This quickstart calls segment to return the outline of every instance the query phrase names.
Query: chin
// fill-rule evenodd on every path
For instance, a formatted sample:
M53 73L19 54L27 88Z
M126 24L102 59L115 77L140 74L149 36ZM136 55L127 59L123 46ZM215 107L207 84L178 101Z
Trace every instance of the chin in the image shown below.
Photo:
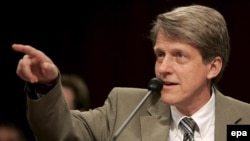
M176 98L177 97L173 94L167 93L161 93L161 98L164 103L170 105L175 105L177 103Z

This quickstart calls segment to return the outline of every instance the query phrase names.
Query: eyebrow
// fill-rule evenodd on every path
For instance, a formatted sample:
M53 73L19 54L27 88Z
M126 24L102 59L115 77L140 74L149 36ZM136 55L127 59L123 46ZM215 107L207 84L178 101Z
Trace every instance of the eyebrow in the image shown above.
M162 51L162 49L157 46L154 46L153 49L155 51Z

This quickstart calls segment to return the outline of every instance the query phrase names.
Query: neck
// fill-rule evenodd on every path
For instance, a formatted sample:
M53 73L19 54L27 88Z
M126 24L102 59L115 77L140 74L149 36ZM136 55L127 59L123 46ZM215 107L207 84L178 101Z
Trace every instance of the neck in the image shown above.
M183 114L187 116L191 116L200 109L208 102L211 97L211 92L212 91L208 90L206 92L194 95L185 101L187 101L187 102L179 104L176 105L176 108Z

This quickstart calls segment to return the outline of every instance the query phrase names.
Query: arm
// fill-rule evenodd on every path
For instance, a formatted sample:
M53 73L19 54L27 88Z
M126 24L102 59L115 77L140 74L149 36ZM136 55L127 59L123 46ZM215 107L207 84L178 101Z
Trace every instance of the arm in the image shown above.
M89 141L94 140L98 141L105 140L109 140L112 134L115 121L116 113L116 105L117 97L115 89L111 93L103 106L90 111L82 112L76 110L74 111L70 111L66 103L62 94L61 88L61 84L59 82L54 88L41 98L37 100L33 100L29 98L27 102L28 112L28 118L31 126L39 141L84 141Z
M39 92L45 94L41 97L35 98L30 97L31 95L29 94L27 101L27 109L28 119L31 126L33 130L39 141L66 141L70 140L74 141L81 140L93 140L92 134L88 125L86 121L79 116L85 116L81 114L77 116L72 115L66 103L62 93L60 78L60 74L58 69L51 59L42 52L28 45L15 44L11 47L16 51L24 54L23 58L20 59L16 70L17 75L28 84L26 88L27 93L32 93L38 96ZM46 89L49 87L41 87L37 90L37 86L49 86L50 89ZM33 88L35 88L35 91L27 91ZM52 82L52 88L50 85ZM59 79L58 81L55 80Z
M121 109L119 114L117 114L117 108L119 104L122 109L134 108L134 106L126 103L130 101L123 97L119 99L118 89L113 89L109 95L108 99L105 102L104 106L86 112L74 111L70 111L62 93L62 88L59 71L52 61L42 52L30 46L20 45L12 45L14 50L25 54L23 58L19 61L17 69L17 75L29 84L26 88L26 93L28 93L27 108L28 120L36 136L39 141L94 141L110 140L116 127L116 130L123 123L129 112L125 112ZM45 93L39 99L31 99L29 92L37 95L40 93ZM119 93L127 94L130 93L133 95L138 92L125 90ZM33 87L29 86L35 86L35 90L28 91ZM42 86L50 86L50 90ZM120 103L124 103L122 107ZM142 94L146 93L143 90ZM137 100L132 102L137 103ZM120 119L117 119L118 115ZM135 123L139 125L139 122Z

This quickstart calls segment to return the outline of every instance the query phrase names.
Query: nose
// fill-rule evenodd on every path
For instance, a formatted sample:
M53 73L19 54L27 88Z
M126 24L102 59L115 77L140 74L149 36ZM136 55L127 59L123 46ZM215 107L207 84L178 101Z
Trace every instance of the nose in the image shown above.
M166 57L165 57L162 62L157 63L156 66L156 72L158 69L158 73L160 73L162 75L171 74L173 71L173 64L171 60L172 59L170 59Z

